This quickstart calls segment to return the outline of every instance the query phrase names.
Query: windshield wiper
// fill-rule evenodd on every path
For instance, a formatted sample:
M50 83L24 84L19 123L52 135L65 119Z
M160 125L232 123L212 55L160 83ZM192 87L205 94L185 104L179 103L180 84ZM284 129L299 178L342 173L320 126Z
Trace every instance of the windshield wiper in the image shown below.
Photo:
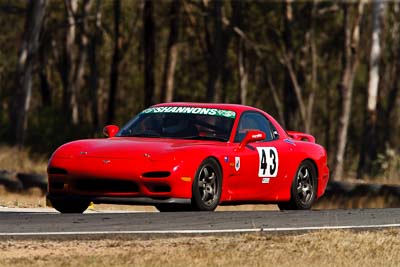
M153 132L155 133L148 133L144 132L142 133L132 134L126 135L124 136L131 137L160 137L160 134Z
M215 136L186 136L181 138L183 138L183 139L200 140L208 140L221 141L226 142L227 140L226 138Z

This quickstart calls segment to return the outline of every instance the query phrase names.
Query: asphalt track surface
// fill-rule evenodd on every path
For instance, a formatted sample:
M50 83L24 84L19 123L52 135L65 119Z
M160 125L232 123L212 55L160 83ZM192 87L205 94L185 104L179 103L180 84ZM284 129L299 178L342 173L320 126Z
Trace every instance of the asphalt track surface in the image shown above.
M400 227L400 208L395 209L370 209L336 210L292 211L230 211L208 212L172 212L168 213L148 212L131 212L117 213L105 212L78 214L61 214L53 212L40 212L0 211L0 236L35 236L78 235L153 234L195 234L243 232L271 232L294 231L305 231L327 229L374 229L396 227Z

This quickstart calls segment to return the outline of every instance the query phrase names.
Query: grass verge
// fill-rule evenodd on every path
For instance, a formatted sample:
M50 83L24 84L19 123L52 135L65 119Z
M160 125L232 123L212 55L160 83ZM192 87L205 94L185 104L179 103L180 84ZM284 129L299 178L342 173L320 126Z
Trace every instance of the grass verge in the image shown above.
M33 240L15 240L11 239L3 240L0 244L0 266L167 266L332 266L398 266L400 259L400 229L389 229L377 231L323 231L289 235L265 233L179 237L151 237L138 238L134 236L121 238L117 236L112 239L55 240L51 239Z
M34 173L44 175L46 174L47 162L48 158L43 155L32 155L28 149L21 150L15 147L6 146L4 145L0 145L0 170L17 171L17 172Z

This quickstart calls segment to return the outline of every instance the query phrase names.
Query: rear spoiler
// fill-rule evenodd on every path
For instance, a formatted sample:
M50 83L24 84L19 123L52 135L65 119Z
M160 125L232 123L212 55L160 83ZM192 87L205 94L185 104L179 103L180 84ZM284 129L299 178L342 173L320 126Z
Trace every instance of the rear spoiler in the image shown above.
M300 132L292 131L287 131L287 134L292 138L295 140L301 141L305 141L315 143L315 137L309 134L304 133Z

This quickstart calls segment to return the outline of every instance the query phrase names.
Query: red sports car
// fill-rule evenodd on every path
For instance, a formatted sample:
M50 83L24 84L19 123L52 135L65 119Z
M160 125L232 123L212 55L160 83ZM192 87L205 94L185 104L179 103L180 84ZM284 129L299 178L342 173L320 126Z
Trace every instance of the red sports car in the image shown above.
M329 178L326 150L316 143L313 136L297 132L285 131L272 116L261 110L248 106L228 104L172 103L156 105L144 110L130 121L121 129L114 125L104 127L105 139L93 139L74 141L66 144L57 149L50 159L48 167L48 198L55 209L63 213L81 213L86 210L90 203L104 203L153 205L160 211L195 210L212 211L219 205L226 205L252 203L277 203L281 209L309 209L315 200L323 195Z

